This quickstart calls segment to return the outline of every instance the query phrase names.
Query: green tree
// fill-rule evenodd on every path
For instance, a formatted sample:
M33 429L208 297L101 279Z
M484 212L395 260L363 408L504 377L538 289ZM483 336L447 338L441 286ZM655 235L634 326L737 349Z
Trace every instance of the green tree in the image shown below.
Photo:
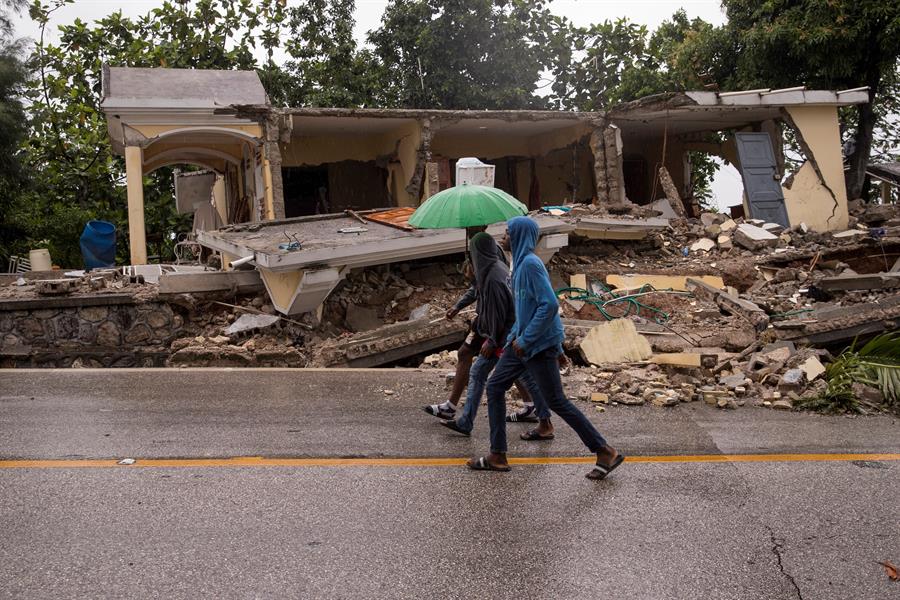
M283 101L290 106L355 107L371 105L377 83L373 66L375 59L367 49L359 49L353 36L355 0L306 0L286 10L287 31L285 49L290 59L285 66L289 85Z
M137 19L127 19L118 11L89 25L78 18L73 24L59 26L59 44L50 44L45 37L53 11L72 0L57 0L50 4L36 0L29 11L42 30L28 65L35 72L27 93L29 104L29 141L24 145L26 165L39 176L19 205L24 213L31 243L47 239L53 258L63 265L80 264L79 236L87 219L109 220L118 226L119 257L127 257L126 197L124 183L124 160L112 152L104 116L100 109L102 67L105 62L114 66L220 69L254 69L258 64L253 52L257 36L264 27L261 17L275 2L252 3L248 0L200 0L196 3L168 2ZM170 233L189 228L188 220L175 214L171 169L162 169L145 178L146 221L148 240L157 240L153 250L171 258ZM262 39L267 50L272 39Z
M868 86L870 102L852 111L853 117L845 111L847 131L853 142L847 175L847 190L851 199L864 194L865 170L878 131L882 132L881 143L890 143L890 132L897 132L896 97L900 51L900 3L881 0L774 0L763 2L752 0L722 0L729 21L723 27L707 30L688 40L678 52L679 69L697 76L707 73L724 89L777 88L805 85L811 88L844 89Z
M711 25L699 19L690 20L682 9L652 33L647 28L624 19L603 22L586 27L575 27L564 20L553 21L548 39L558 38L557 42L544 45L552 53L548 60L553 79L550 101L555 108L573 110L608 110L618 104L650 95L685 90L694 80L677 67L676 57L685 40L711 29ZM700 153L691 153L692 174L691 187L693 197L707 203L712 197L710 185L718 167L710 156Z
M535 93L542 71L543 50L538 43L544 36L543 28L550 16L543 0L393 0L386 9L379 28L368 34L378 62L376 67L379 79L379 102L385 106L448 109L518 109L546 107L546 100Z
M24 230L16 215L18 207L15 201L21 194L26 182L20 163L19 145L25 133L25 119L21 97L27 74L21 60L22 44L13 38L12 15L24 8L24 0L0 0L0 216L0 260L5 261L10 254L21 252L24 248L20 241L24 236Z

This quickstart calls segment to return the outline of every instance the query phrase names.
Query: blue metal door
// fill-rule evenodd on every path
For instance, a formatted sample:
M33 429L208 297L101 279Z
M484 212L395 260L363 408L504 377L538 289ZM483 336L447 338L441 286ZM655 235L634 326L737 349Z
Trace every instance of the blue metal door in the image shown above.
M736 142L738 155L741 165L741 172L751 218L758 219L790 227L782 189L776 174L776 162L769 134L761 131L761 133L736 133Z

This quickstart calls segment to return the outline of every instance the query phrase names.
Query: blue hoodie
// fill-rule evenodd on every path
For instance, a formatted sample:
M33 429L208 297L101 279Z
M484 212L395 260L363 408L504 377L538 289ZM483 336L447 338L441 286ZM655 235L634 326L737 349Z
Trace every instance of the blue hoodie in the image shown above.
M559 315L559 304L547 271L542 261L533 252L539 236L539 228L536 222L528 217L514 217L507 222L508 232L513 258L513 287L516 317L515 323L508 336L509 344L514 340L528 359L540 352L554 346L560 347L564 338L564 331Z

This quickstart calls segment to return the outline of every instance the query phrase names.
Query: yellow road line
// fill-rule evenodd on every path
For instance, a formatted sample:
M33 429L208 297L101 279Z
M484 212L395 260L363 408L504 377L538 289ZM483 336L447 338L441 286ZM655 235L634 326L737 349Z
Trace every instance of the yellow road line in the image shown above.
M0 460L0 469L102 468L157 467L167 468L186 467L204 467L208 468L229 467L434 467L463 466L468 458L273 458L244 456L225 458L138 459L134 465L119 465L116 459L52 460ZM625 462L638 463L724 463L747 462L819 462L864 460L869 461L900 461L900 453L870 453L866 454L737 454L630 456ZM589 464L596 460L593 456L575 457L513 457L508 460L513 465L556 465Z

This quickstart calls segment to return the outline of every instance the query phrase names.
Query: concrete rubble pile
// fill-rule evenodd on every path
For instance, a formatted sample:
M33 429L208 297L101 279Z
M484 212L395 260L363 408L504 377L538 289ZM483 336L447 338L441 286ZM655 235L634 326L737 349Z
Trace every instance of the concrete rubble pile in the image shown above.
M817 234L801 223L787 230L778 225L717 214L661 219L653 209L632 206L613 212L588 205L567 207L556 217L572 225L568 244L548 264L566 328L565 348L573 363L565 377L568 393L588 403L667 406L699 400L725 409L750 404L789 410L801 398L820 393L825 387L824 365L857 336L895 330L900 317L900 213L895 206L852 204L851 230ZM348 272L316 314L288 317L278 314L253 271L238 272L241 284L229 283L208 291L187 293L112 272L65 278L60 273L5 277L0 284L2 357L5 366L207 366L366 367L413 366L452 371L474 307L449 322L442 315L467 289L459 254L357 269Z
M704 212L699 219L671 219L668 228L636 240L585 239L573 235L569 246L552 260L550 270L555 289L578 288L589 293L570 291L559 294L566 332L565 350L576 362L565 379L569 395L601 407L609 404L671 406L698 400L727 410L751 404L790 411L804 397L816 396L825 390L825 365L857 336L895 330L900 320L900 211L896 206L854 204L851 230L816 234L801 224L789 230L777 225ZM564 216L577 225L583 215L605 214L592 207L577 207ZM878 410L879 395L876 389L859 386L871 410ZM443 360L430 355L421 366L447 369ZM614 323L628 319L635 326L625 331ZM709 284L718 277L723 282L718 286ZM642 294L629 299L629 292Z

